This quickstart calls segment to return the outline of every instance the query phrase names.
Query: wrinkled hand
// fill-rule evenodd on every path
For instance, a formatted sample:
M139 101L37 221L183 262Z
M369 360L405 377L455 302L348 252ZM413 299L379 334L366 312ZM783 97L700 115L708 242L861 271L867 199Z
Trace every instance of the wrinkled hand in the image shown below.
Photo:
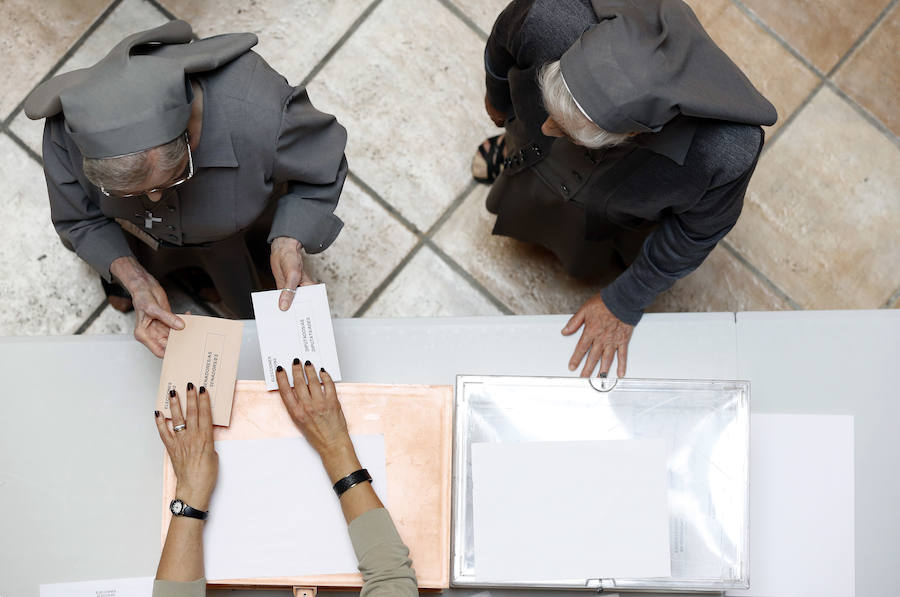
M618 356L617 377L624 377L626 370L628 346L635 326L622 322L607 308L599 293L586 301L572 317L563 329L562 334L568 336L578 331L583 325L584 329L569 363L569 370L574 371L582 360L587 356L580 377L589 377L598 363L600 363L599 376L606 377L611 366L613 357Z
M300 242L290 237L276 237L271 244L270 264L277 288L283 289L279 301L279 308L283 311L288 310L292 303L295 289L300 286L313 284L317 283L304 272L301 254L302 246Z
M210 394L201 386L199 394L192 384L188 384L186 410L183 416L178 392L171 390L169 400L173 427L185 424L183 431L173 432L160 411L155 411L156 422L160 437L170 457L177 479L176 496L192 507L206 511L217 479L218 469L218 457L214 447Z
M154 277L148 274L128 285L136 315L134 337L148 348L156 356L162 359L164 355L170 329L180 330L184 328L184 321L180 318L173 314L165 291Z
M488 115L493 122L498 127L504 127L506 119L506 115L501 111L494 107L486 94L485 99L485 107Z
M294 387L289 386L287 374L280 365L276 371L276 378L280 395L291 417L309 443L324 460L330 456L346 450L353 450L344 416L332 378L323 368L320 372L321 384L314 367L308 360L304 366L300 364L299 359L295 359L292 368Z

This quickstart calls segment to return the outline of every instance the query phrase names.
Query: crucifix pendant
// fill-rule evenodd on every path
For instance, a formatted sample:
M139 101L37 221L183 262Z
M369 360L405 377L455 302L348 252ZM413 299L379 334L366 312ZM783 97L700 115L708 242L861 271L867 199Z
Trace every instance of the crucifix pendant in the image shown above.
M162 218L154 217L151 211L145 211L145 219L144 223L146 229L152 229L154 222L162 222Z

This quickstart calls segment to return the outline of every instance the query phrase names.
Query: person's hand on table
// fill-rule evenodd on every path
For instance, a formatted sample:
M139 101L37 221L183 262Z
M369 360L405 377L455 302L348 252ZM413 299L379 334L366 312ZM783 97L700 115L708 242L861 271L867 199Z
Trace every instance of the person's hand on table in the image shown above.
M599 361L599 377L606 377L613 361L613 357L618 356L617 377L624 377L626 370L628 346L635 326L627 324L618 319L605 305L599 293L586 301L570 319L562 330L562 335L570 336L585 326L569 363L569 369L573 372L584 359L585 363L580 376L589 378Z
M279 308L283 311L288 310L292 303L295 289L299 286L311 285L317 283L304 271L301 253L303 245L295 239L288 237L276 237L271 244L270 264L277 288L283 290L279 299Z
M318 376L314 365L308 361L302 365L298 359L294 359L292 370L294 388L290 386L286 372L280 365L276 370L276 378L280 395L290 416L309 443L320 456L333 482L361 468L349 435L347 425L332 378L325 370L321 369Z
M488 116L497 127L504 127L506 119L506 115L501 111L494 107L486 94L485 99L485 106Z
M169 401L172 418L172 430L160 411L155 412L157 428L161 439L172 463L177 480L175 496L193 508L206 511L217 479L218 469L218 457L214 447L212 417L209 393L201 386L199 393L193 384L188 384L186 399L186 412L183 416L179 395L175 390L170 391Z

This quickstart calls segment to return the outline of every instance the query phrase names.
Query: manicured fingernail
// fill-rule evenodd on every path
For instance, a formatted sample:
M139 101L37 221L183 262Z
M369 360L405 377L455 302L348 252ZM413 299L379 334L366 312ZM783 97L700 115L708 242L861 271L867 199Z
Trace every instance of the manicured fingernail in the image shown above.
M304 364L306 365L304 366L311 366L312 364L310 360L306 360Z
M282 372L283 371L283 367L280 365L279 364L276 368L277 373L278 372Z
M160 416L160 412L157 410L155 410L154 413L155 418L158 418Z
M609 374L601 372L599 375L600 378L607 378L607 375Z
M322 373L326 373L326 370L323 368L325 367L321 368L320 367L320 372Z
M570 371L574 371L576 367L575 366L570 364L568 367L568 368Z
M199 393L204 394L206 393L206 388L203 386L202 385L199 389Z
M171 397L175 397L176 395L176 391L173 389L169 391L169 396Z
M187 390L190 391L194 389L194 387L193 383L189 382L187 384Z
M294 358L293 361L293 365L295 365L295 366L300 364L300 359L298 358Z

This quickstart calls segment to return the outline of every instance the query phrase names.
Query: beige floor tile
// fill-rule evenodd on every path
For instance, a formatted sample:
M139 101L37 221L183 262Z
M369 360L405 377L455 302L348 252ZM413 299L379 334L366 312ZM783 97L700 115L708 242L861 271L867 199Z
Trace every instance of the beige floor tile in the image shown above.
M324 252L305 257L305 266L314 279L327 284L332 313L335 317L351 317L374 290L412 249L416 242L416 237L404 227L379 204L357 186L348 180L336 213L346 223L335 243Z
M319 108L334 113L349 130L348 155L351 169L420 229L426 230L471 180L470 161L477 145L495 130L484 113L483 40L439 2L414 0L384 0L310 84L310 96Z
M365 313L366 317L430 317L500 315L501 311L457 273L433 251L426 246L419 251Z
M489 35L493 27L495 20L505 7L510 4L510 0L449 0L467 15L484 33Z
M761 160L745 201L744 211L729 240L744 257L804 308L875 308L883 305L900 284L900 243L896 242L900 221L900 150L827 87L819 92Z
M214 0L162 0L162 4L176 16L192 24L196 34L202 37L235 32L253 32L259 36L259 44L254 49L295 86L300 83L370 4L372 0L245 0L224 3Z
M889 127L896 135L900 135L900 109L898 109L898 97L900 97L900 7L895 6L885 19L860 46L836 74L835 80L847 93Z
M760 310L787 310L792 308L748 269L724 247L718 245L696 271L677 282L672 288L660 295L647 311L651 312L751 311Z
M108 305L85 331L84 334L120 334L133 335L135 316L134 312L123 314Z
M766 22L775 31L823 72L828 72L852 46L860 35L864 32L891 0L793 0L786 2L782 0L744 0L745 4Z
M6 118L15 107L50 70L110 4L110 0L48 0L40 2L25 0L4 0L0 5L0 52L4 57L4 67L0 73L0 117Z
M155 6L145 0L124 0L85 41L82 45L60 68L58 74L91 66L105 56L114 45L129 34L161 25L168 20ZM21 111L12 122L10 129L38 154L42 154L41 147L44 120L31 121Z
M0 237L0 305L0 335L66 334L74 332L104 298L98 278L83 261L63 247L50 222L49 206L41 170L38 164L4 134L0 138L0 177L6 189L6 209L15 219L15 226L8 227Z
M780 44L777 40L748 18L729 0L703 0L702 4L694 1L703 7L698 16L712 38L741 69L763 95L769 99L777 109L779 118L774 126L766 128L769 135L780 127L809 95L820 81L819 77L806 67Z
M435 235L435 243L465 269L491 293L518 314L547 314L572 313L588 298L603 289L603 281L581 281L568 276L553 255L541 248L491 234L495 217L486 211L484 203L489 188L480 184Z

